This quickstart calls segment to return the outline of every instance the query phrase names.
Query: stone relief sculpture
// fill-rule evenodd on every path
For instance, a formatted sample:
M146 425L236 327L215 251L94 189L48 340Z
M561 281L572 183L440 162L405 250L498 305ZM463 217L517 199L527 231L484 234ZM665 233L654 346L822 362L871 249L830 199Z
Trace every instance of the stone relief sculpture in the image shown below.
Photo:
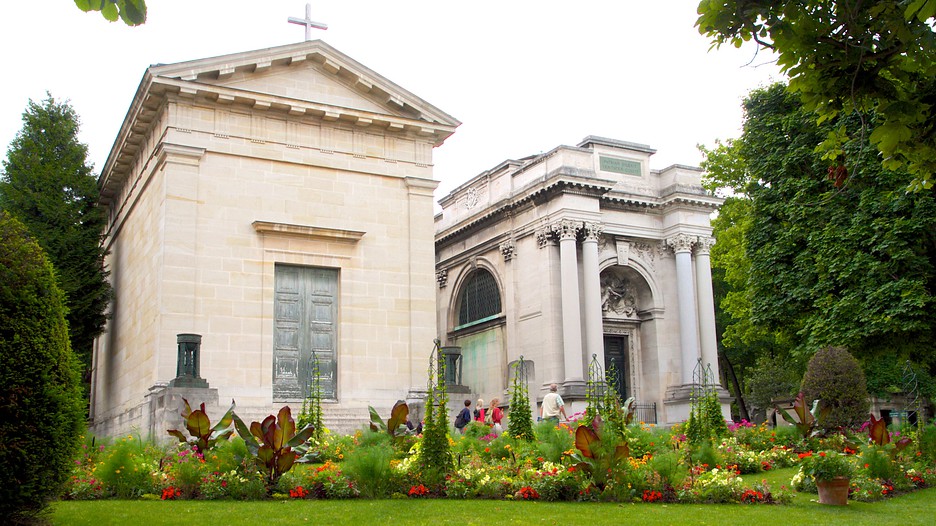
M601 283L602 313L606 315L613 315L622 316L628 318L637 318L638 306L635 290L627 279L619 276L612 272L602 274Z

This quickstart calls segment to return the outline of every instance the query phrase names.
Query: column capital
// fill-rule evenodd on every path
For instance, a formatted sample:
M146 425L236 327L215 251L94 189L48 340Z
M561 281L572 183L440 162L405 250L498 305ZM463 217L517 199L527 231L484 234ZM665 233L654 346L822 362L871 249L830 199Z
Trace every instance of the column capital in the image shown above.
M696 241L695 246L695 250L696 254L704 255L708 255L716 242L715 238L707 236L699 236Z
M598 242L601 234L603 230L603 225L598 222L584 222L583 227L584 241L591 241Z
M443 268L436 271L436 278L438 285L440 289L446 287L447 283L448 276L447 269Z
M665 240L668 247L672 248L674 252L678 253L685 252L691 252L692 248L698 238L684 233L680 233Z
M570 239L575 240L577 239L578 231L582 228L583 224L581 221L576 221L569 219L564 219L551 225L550 228L555 234L559 236L560 241Z
M555 235L552 231L550 227L544 227L544 228L536 230L535 235L536 240L538 245L538 248L542 249L555 244Z

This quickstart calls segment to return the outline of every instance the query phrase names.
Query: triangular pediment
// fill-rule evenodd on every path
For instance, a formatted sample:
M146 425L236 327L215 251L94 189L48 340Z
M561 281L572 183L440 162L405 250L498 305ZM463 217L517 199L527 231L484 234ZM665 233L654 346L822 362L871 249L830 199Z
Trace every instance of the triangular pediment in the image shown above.
M321 41L317 40L301 43L166 65L155 65L148 70L155 80L163 79L183 83L191 90L205 92L215 88L236 98L241 94L260 94L294 101L415 120L447 127L456 127L461 123L439 109Z

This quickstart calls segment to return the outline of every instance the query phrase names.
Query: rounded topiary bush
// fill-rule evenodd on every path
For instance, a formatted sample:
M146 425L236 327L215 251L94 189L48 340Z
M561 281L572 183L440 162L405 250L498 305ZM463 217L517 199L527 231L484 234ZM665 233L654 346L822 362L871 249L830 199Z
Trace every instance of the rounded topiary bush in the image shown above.
M79 445L84 416L77 360L70 349L63 294L57 285L52 267L39 247L29 236L24 225L0 210L0 516L11 523L29 523L58 494L71 471L71 466Z
M830 408L827 415L818 423L826 428L848 427L858 425L868 419L869 401L865 376L859 363L846 349L839 347L828 347L820 350L810 359L801 387L806 401L821 400L821 406Z

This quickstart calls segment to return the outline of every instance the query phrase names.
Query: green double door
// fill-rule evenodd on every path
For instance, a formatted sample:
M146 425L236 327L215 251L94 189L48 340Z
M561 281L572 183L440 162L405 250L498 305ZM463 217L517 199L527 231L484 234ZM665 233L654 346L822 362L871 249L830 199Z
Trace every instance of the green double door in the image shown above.
M302 399L306 396L316 368L324 399L337 399L336 355L338 271L334 269L285 265L276 265L275 270L273 377L273 399L277 401ZM313 355L317 362L317 369L313 363Z

